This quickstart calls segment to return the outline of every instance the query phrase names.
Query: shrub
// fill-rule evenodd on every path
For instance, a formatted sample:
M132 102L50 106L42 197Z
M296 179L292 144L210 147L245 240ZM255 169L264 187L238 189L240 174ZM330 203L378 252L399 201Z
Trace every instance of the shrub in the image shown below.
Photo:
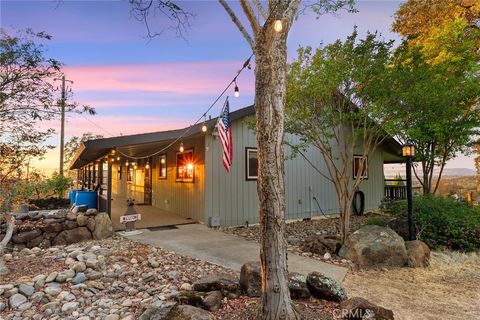
M465 202L455 200L451 198L426 196L424 197L414 197L413 212L414 221L417 233L417 238L423 241L432 249L443 247L455 250L468 251L472 251L480 248L480 208L469 206ZM391 201L383 203L383 208L385 212L392 215L392 220L387 224L405 238L407 227L407 204L404 199L403 201Z

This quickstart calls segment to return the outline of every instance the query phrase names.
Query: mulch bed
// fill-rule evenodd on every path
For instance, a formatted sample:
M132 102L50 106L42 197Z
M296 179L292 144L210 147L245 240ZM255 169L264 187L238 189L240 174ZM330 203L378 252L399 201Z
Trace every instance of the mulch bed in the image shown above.
M64 270L68 267L65 264L64 259L56 259L54 254L45 254L47 255L38 256L30 258L28 257L20 257L19 259L15 259L5 262L10 272L8 275L5 275L0 278L0 284L4 284L11 283L15 282L22 277L43 274L48 274L55 271L59 272Z

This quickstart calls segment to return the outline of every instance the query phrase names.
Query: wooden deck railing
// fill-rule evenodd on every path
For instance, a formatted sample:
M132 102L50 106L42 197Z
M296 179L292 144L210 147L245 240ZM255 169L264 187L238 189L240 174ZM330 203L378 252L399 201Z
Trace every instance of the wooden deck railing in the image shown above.
M396 200L405 199L406 197L406 186L384 185L384 197L388 199L392 199Z

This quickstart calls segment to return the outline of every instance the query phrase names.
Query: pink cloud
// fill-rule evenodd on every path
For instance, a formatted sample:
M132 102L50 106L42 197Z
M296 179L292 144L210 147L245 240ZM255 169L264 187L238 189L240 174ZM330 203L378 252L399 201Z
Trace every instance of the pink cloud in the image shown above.
M109 65L75 66L65 67L64 70L68 78L74 81L73 87L76 92L83 91L112 91L116 90L158 92L181 94L203 94L220 92L233 77L241 64L239 61L221 61L215 62L203 61L201 62L191 62L123 65ZM241 78L247 80L243 85L245 91L253 93L254 89L253 78L253 71L244 73L249 75L242 75Z

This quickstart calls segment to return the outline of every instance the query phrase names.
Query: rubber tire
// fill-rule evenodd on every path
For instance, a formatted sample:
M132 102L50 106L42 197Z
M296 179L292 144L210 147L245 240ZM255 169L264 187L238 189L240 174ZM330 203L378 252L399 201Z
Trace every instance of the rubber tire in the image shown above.
M359 190L354 193L352 204L353 213L358 216L360 216L364 214L365 210L365 196L363 192ZM360 200L360 207L358 207L358 200Z

